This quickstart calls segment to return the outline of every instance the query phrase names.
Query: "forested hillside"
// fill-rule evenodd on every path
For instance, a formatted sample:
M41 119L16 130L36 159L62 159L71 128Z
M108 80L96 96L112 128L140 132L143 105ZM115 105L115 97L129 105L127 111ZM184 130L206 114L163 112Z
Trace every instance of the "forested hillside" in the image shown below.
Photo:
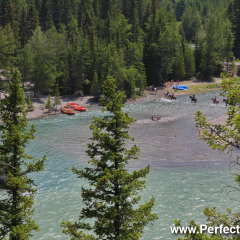
M72 94L79 90L96 95L102 94L101 85L108 75L112 75L117 81L118 88L125 91L129 97L141 93L142 89L148 84L162 85L164 81L171 79L189 79L194 76L203 80L211 80L214 75L218 75L222 70L222 61L232 62L234 57L240 57L240 47L239 43L240 19L239 13L240 5L240 0L148 0L0 0L0 69L6 74L16 67L21 71L23 85L27 82L33 84L35 96L39 93L52 93L58 85L61 94Z

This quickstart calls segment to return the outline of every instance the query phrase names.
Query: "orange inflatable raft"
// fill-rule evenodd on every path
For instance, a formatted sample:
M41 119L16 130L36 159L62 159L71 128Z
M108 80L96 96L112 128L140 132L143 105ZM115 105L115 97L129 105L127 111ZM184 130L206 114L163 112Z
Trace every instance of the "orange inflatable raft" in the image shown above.
M87 108L85 108L79 105L80 104L72 103L71 102L66 105L72 108L76 111L87 111Z
M60 109L63 114L72 115L77 113L72 109L72 108L67 106L64 106L60 108Z

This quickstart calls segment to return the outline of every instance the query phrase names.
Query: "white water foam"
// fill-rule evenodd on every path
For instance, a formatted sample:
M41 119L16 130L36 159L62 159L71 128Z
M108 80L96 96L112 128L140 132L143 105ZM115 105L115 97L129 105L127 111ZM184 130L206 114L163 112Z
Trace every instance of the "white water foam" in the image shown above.
M174 102L178 102L178 100L171 100L167 98L161 98L160 100L164 102L171 102L169 103Z
M164 123L173 121L178 120L181 118L186 117L186 115L179 115L175 116L165 116L160 118L160 120L156 121L158 120L144 119L140 119L135 122L137 123L144 123L149 124Z

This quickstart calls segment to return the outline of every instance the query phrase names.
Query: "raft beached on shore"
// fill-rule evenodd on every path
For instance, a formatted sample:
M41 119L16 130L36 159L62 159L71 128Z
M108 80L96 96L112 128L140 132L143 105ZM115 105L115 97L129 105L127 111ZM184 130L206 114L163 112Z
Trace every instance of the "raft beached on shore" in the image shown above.
M66 105L72 108L76 111L87 111L87 108L85 108L81 106L78 104L70 102L71 103L69 103Z
M188 87L186 86L178 85L180 86L175 85L177 86L173 86L173 89L182 90L188 90Z
M77 113L72 109L72 108L67 106L64 106L60 108L60 109L63 114L72 115Z

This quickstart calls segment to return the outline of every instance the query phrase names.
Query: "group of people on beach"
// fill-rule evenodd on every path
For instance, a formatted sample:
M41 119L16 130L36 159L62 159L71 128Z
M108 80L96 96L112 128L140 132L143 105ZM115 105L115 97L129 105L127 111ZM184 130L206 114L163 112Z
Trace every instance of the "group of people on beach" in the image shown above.
M151 120L154 121L159 121L161 119L159 115L158 114L155 120L153 115L151 118Z
M174 84L174 80L172 79L171 81L165 82L164 83L164 87L173 87ZM178 78L176 85L176 86L179 85L179 80Z

